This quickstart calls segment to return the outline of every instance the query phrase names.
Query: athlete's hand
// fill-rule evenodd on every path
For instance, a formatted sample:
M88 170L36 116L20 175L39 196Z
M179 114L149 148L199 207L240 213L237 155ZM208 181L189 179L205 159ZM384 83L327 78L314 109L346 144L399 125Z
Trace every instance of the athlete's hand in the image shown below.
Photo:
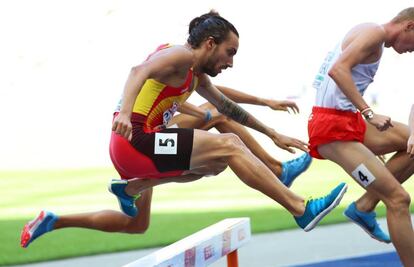
M296 148L301 150L305 152L309 152L308 145L308 144L298 139L290 137L277 133L274 130L271 136L271 137L275 144L279 147L290 152L291 153L295 153L295 150L292 148Z
M393 125L390 117L382 115L376 114L374 112L373 118L368 120L368 122L374 126L380 131L384 131L391 127L393 127Z
M414 158L414 134L411 134L407 142L407 153L409 154L410 158Z
M293 112L294 114L299 113L299 109L296 103L292 101L286 100L280 100L282 101L267 99L265 100L264 101L265 105L269 107L274 110L277 110L286 111L289 113Z
M120 135L124 137L125 138L129 139L132 131L132 125L130 120L130 116L127 115L122 113L119 113L117 117L114 119L112 127L112 131L116 132L115 133Z

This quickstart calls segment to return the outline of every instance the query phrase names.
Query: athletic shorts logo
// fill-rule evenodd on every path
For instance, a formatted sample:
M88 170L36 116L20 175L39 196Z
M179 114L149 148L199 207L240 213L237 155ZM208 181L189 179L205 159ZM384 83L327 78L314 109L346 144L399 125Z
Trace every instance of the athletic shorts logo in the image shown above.
M180 105L176 102L173 102L172 106L163 113L163 124L166 125L169 123L169 122L173 117L179 106Z
M177 155L177 133L155 133L155 135L154 154Z

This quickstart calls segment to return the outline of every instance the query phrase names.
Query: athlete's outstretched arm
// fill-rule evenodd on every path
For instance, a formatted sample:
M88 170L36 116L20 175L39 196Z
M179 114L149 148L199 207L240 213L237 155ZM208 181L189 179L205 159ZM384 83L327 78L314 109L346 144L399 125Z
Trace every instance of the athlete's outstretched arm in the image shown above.
M247 94L243 92L227 87L215 85L216 88L220 91L227 97L237 103L243 103L256 105L267 106L274 110L291 111L294 113L299 113L299 109L297 105L294 101L282 100L279 101L277 100L262 98ZM212 119L213 115L210 111L199 107L192 104L188 102L185 102L179 106L178 111L184 114L190 115L195 117L200 118L207 122Z
M214 86L219 90L226 96L232 100L237 103L243 103L256 105L267 106L274 110L290 111L290 110L294 113L299 113L299 109L294 101L284 100L279 100L281 101L254 96L228 87L216 85Z
M273 129L264 124L222 93L214 86L206 75L201 75L200 80L199 87L197 88L197 92L215 106L219 112L244 125L263 133L271 138L277 146L292 153L296 152L290 147L294 147L302 150L308 152L305 142L278 133Z

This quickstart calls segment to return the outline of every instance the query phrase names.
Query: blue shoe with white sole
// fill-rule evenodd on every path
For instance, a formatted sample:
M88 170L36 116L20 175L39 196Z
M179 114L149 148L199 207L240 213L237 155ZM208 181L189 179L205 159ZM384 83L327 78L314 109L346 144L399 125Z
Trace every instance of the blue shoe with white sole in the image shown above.
M337 206L340 202L347 189L347 185L345 183L341 183L328 194L327 196L315 199L310 199L306 202L305 211L302 216L294 217L298 225L305 231L309 231L313 229L321 219L325 216Z

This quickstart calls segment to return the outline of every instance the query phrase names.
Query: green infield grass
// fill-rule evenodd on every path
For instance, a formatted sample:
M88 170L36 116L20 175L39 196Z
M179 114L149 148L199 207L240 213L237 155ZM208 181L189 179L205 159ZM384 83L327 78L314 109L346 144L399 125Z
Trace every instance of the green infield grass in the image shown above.
M118 209L116 198L107 191L107 182L118 174L111 168L105 169L40 171L0 172L0 186L2 190L0 205L0 265L9 265L96 254L161 246L169 244L223 219L231 217L251 217L252 233L257 233L297 228L293 218L279 205L260 193L244 185L229 169L218 176L205 178L186 184L169 184L160 186L154 190L151 223L149 230L144 234L138 235L99 232L83 229L67 228L47 234L36 240L26 249L20 248L19 242L21 229L26 222L36 216L40 210L47 209L60 215L106 209ZM292 187L293 191L305 197L313 196L317 197L329 192L331 188L343 181L348 182L349 188L340 206L325 218L320 225L347 221L342 215L343 208L362 194L363 190L337 166L327 161L315 161L307 172L301 175ZM414 182L408 181L405 186L409 193L414 192ZM384 216L385 210L382 204L377 209L379 216ZM356 227L355 231L362 231Z

